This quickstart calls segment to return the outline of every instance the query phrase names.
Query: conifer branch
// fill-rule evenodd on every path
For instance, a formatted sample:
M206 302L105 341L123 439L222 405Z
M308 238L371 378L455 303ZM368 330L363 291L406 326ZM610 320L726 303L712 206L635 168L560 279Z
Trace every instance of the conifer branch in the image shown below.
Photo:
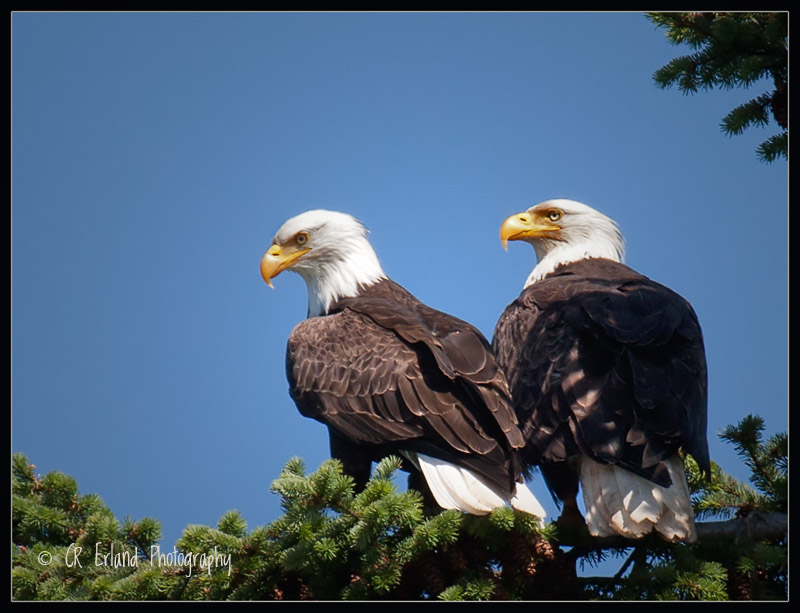
M417 490L398 491L392 476L402 466L398 458L387 458L378 464L367 486L357 494L339 462L330 459L309 475L301 459L291 458L271 487L281 498L283 514L268 525L249 531L243 517L236 511L225 513L216 526L187 526L172 553L192 561L193 565L161 566L160 558L120 566L92 564L89 552L97 543L103 556L136 548L145 552L160 540L160 524L151 518L118 521L97 495L79 496L74 478L55 472L38 478L24 455L12 457L13 494L12 517L12 587L14 600L381 600L573 600L577 599L622 600L665 599L716 600L728 598L778 600L787 598L787 440L781 433L763 441L763 421L751 416L725 430L722 438L733 444L753 474L752 486L738 482L712 463L710 475L704 475L689 456L684 459L696 514L725 519L697 522L697 543L669 543L652 534L637 540L591 537L586 529L569 531L557 522L540 528L532 516L505 507L480 517L427 508ZM627 556L613 577L578 576L577 568L591 567L611 556ZM81 566L69 565L70 543L85 547ZM222 557L222 563L201 557L211 552ZM52 556L52 564L41 564L44 553Z
M766 125L771 115L783 131L762 142L757 149L757 155L762 161L771 162L780 157L788 158L788 13L782 12L654 13L646 15L656 26L665 28L667 39L673 44L686 44L696 51L688 55L677 57L655 71L653 78L657 86L664 89L676 84L683 94L694 94L700 89L749 87L762 79L771 79L774 89L734 109L721 122L722 130L729 135L741 134L747 127Z

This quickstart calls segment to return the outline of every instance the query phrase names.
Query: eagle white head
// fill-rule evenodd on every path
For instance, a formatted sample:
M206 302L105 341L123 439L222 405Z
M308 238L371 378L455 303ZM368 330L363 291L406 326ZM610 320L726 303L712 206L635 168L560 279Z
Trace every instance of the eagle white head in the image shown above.
M261 260L261 273L265 281L272 287L271 279L284 270L289 270L298 274L305 280L308 290L308 317L323 315L336 299L358 295L361 289L386 277L376 253L367 238L367 230L362 223L350 215L338 212L319 209L304 212L286 221L280 228L273 239L272 244Z
M625 246L623 237L616 223L604 214L582 203L566 199L553 199L538 204L521 213L510 216L502 224L500 234L502 244L506 249L508 240L522 240L531 244L536 252L538 262L527 279L525 287L541 279L560 265L588 258L605 258L620 262L624 260Z

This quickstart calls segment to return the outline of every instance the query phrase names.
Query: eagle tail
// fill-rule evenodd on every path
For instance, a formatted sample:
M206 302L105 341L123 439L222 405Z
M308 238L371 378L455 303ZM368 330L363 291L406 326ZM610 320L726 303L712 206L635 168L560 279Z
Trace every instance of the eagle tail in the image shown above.
M682 462L678 455L664 460L673 483L672 487L663 487L617 466L599 463L587 457L582 458L580 479L586 511L586 520L590 533L596 537L619 535L629 538L639 538L655 529L665 540L692 542L696 541L696 534L693 511Z
M486 484L470 471L462 467L422 454L408 452L404 453L422 472L431 491L439 506L446 509L455 509L475 515L485 515L508 503L514 508L531 514L539 518L541 523L546 514L545 510L529 489L522 483L518 483L514 493L508 500Z
M509 501L510 506L517 510L529 513L537 518L540 527L544 527L544 519L547 514L544 508L535 496L524 483L518 482L513 495Z

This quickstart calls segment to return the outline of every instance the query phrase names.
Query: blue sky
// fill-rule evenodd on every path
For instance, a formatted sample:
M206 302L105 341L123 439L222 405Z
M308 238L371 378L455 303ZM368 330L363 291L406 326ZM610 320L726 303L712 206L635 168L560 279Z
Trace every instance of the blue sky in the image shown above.
M284 369L285 338L306 313L306 290L301 278L284 272L270 291L259 275L259 260L282 221L310 207L341 210L363 219L387 273L428 304L474 323L489 337L503 308L517 295L536 259L528 245L512 243L504 253L497 235L503 218L551 197L583 200L617 220L627 239L627 264L676 290L692 302L703 326L709 366L709 437L712 459L740 479L748 474L731 446L720 441L716 433L752 412L765 417L768 435L788 428L788 163L763 164L755 155L756 145L778 129L774 123L732 138L721 133L718 123L729 110L768 88L704 92L691 96L655 87L652 72L687 49L668 44L665 34L638 13L23 13L12 14L12 450L25 452L41 474L56 469L75 476L82 493L98 492L118 517L154 517L163 523L165 543L171 546L188 524L214 525L227 510L239 509L253 529L279 516L279 498L268 489L289 457L301 456L312 471L328 456L325 427L299 415L288 395ZM531 486L552 513L555 509L540 478Z

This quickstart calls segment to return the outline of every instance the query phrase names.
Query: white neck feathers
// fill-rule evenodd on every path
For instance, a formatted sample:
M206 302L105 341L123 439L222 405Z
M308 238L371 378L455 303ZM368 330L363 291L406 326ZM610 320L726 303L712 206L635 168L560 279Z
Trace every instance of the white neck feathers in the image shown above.
M374 250L365 237L350 237L343 241L341 236L335 252L321 254L314 258L314 269L298 268L297 271L306 281L308 292L308 317L320 316L326 313L334 302L340 298L357 296L362 289L386 277ZM340 245L343 249L337 249Z
M272 244L291 245L294 249L298 244L305 248L303 253L288 269L300 275L306 283L308 292L308 317L324 315L337 299L359 295L362 289L386 277L375 251L367 238L367 228L353 216L339 212L320 209L315 209L300 214L286 221L276 234ZM303 243L298 243L297 239L301 234L304 238Z
M525 287L540 280L555 270L558 266L588 258L605 258L619 262L624 262L624 245L620 234L619 241L596 241L576 244L558 243L548 251L543 251L541 247L534 246L537 256L538 262L526 280Z
M535 250L538 262L526 280L525 287L542 279L561 265L589 258L604 258L623 263L625 254L625 243L624 238L616 223L610 218L596 210L581 203L568 200L559 199L546 202L531 208L529 212L544 209L555 208L563 212L558 233L539 237L529 241Z

